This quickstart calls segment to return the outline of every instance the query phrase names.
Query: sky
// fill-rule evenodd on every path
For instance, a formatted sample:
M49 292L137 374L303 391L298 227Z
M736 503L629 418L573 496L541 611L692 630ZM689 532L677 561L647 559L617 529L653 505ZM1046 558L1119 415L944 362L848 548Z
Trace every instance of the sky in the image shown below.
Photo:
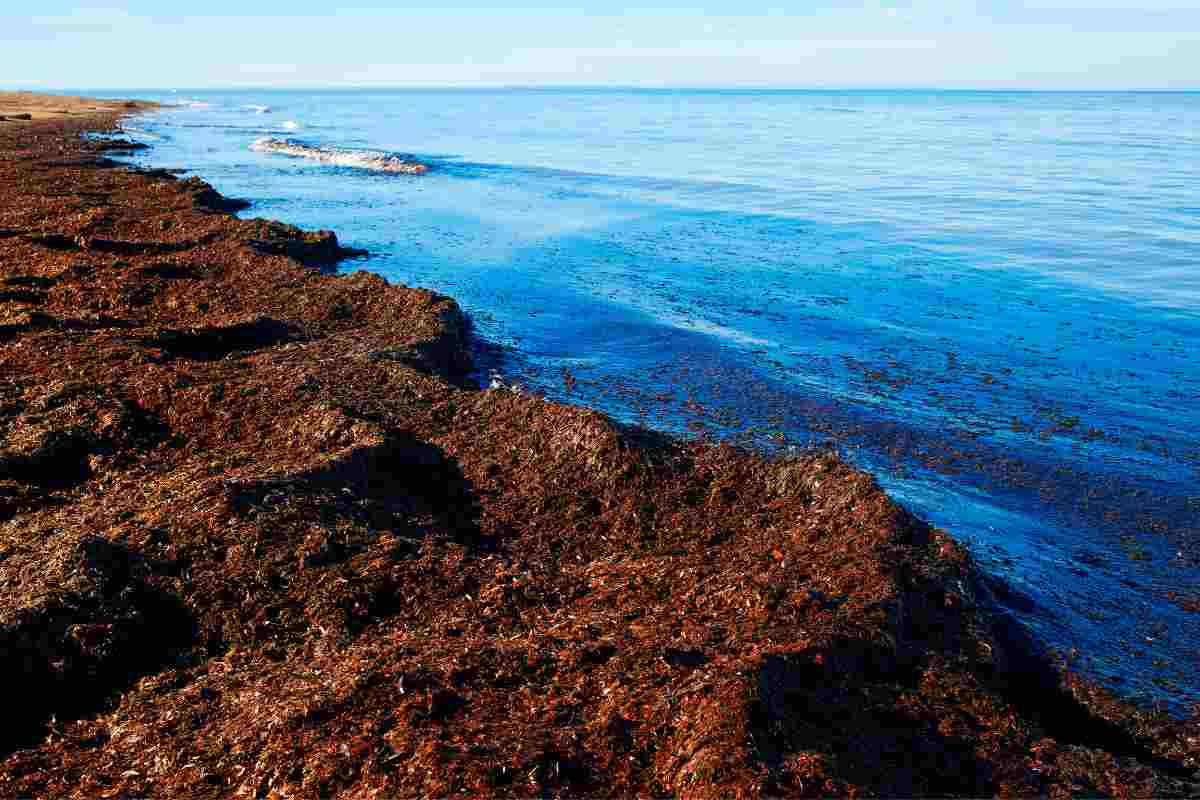
M40 89L210 88L248 86L448 86L541 85L1029 88L1038 89L1200 89L1200 2L1193 0L1036 0L1020 3L997 0L821 1L793 5L720 2L623 7L613 1L566 7L527 2L515 7L481 2L402 7L389 3L359 3L343 8L307 0L207 0L179 13L162 1L63 3L52 0L8 0L0 11L0 87Z

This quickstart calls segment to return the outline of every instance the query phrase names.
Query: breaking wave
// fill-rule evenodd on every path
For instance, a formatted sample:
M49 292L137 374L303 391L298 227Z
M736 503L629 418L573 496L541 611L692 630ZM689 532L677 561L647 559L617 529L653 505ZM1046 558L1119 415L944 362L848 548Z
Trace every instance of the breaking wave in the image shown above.
M256 140L250 147L254 151L305 158L333 165L359 168L392 173L409 174L421 174L428 171L428 165L407 157L372 150L346 150L328 147L316 147L286 139L267 137Z

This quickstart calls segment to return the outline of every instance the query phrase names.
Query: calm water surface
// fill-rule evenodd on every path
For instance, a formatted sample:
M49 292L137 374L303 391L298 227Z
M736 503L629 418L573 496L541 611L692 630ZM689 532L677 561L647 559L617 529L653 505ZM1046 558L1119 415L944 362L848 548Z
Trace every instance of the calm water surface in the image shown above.
M246 214L335 229L346 243L370 249L372 258L348 265L453 295L490 346L484 364L548 397L592 404L622 419L684 434L730 437L767 449L830 442L919 514L950 530L1011 588L1002 600L1042 640L1060 650L1078 649L1077 665L1121 693L1184 713L1200 695L1200 589L1200 94L492 90L472 91L139 93L177 106L128 123L132 135L155 146L135 161L196 172L225 193L254 201ZM425 177L400 176L250 151L263 136L286 137L308 145L412 154L435 167Z

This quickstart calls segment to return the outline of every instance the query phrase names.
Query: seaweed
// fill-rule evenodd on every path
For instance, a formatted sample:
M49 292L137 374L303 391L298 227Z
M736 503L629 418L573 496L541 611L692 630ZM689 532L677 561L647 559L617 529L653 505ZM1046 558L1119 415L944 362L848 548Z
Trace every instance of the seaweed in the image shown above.
M1 131L0 186L7 236L0 264L12 311L0 324L0 389L0 672L30 700L8 720L0 763L0 795L52 797L605 796L1047 795L1196 796L1200 725L1126 704L1070 672L997 611L996 597L1019 609L1017 592L982 574L963 547L894 504L871 478L824 451L783 458L618 425L597 412L466 382L472 348L486 358L453 300L366 274L332 275L325 270L346 254L334 235L215 212L204 184L142 169L82 169L65 163L96 152L80 133L111 128L121 112L68 115ZM104 238L79 235L76 195L105 193Z

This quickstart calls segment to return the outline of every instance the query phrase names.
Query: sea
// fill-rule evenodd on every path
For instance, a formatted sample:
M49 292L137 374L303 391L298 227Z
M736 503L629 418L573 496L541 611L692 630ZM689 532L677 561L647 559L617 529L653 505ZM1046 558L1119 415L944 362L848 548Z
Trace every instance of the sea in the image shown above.
M119 93L164 103L163 110L126 120L125 134L152 146L130 161L201 176L224 194L252 201L246 215L330 230L371 256L341 265L451 295L472 320L479 382L594 407L625 423L758 449L777 457L828 447L875 475L893 498L966 544L993 581L998 609L1075 669L1132 701L1183 716L1200 704L1200 94L1019 92L540 88L522 89L144 91ZM427 165L423 175L386 166Z

